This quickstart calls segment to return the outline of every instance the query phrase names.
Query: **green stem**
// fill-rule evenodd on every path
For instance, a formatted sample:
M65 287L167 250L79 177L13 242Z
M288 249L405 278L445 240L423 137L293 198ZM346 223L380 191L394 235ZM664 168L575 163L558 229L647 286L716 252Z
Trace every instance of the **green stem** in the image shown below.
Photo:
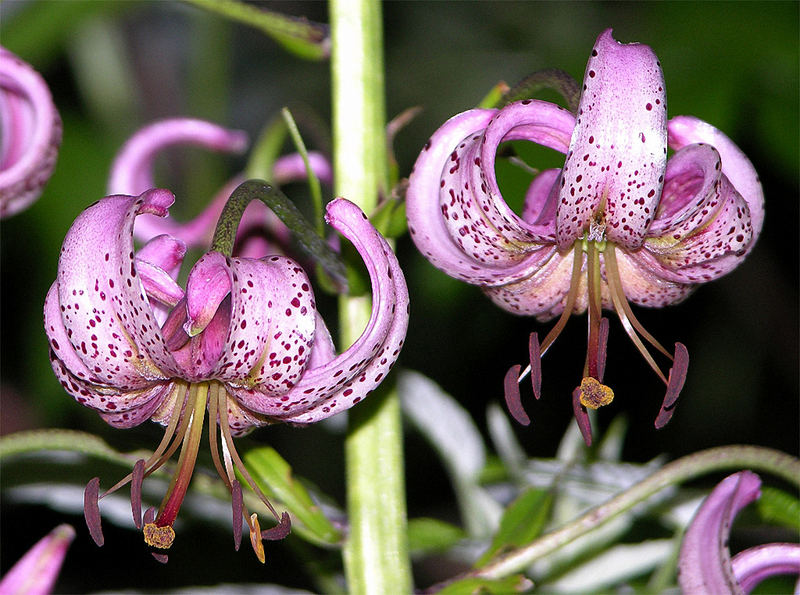
M407 539L401 420L397 394L391 378L367 400L350 411L348 434L345 443L347 499L350 531L344 547L344 559L349 593L408 593L412 591ZM335 195L347 197L368 213L373 211L381 194L386 195L387 173L381 7L377 0L332 0L330 4L332 85ZM361 334L369 317L370 301L363 297L341 297L340 312L342 344L349 345Z
M570 542L600 527L663 489L712 472L730 469L748 469L772 473L796 485L800 485L800 461L784 453L763 447L734 445L701 451L674 461L666 465L646 479L608 501L591 509L579 518L527 545L507 553L468 575L493 579L502 578L523 570L536 560L555 551Z

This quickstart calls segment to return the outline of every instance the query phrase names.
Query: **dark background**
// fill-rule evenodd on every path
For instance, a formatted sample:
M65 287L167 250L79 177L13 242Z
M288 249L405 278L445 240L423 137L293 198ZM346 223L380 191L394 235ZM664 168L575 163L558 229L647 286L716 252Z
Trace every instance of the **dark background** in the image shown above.
M647 42L659 56L666 78L669 115L693 114L725 131L750 156L764 184L767 208L764 228L753 254L731 274L700 289L684 303L659 311L635 309L644 326L667 346L679 340L688 347L692 363L674 419L660 432L652 427L665 390L612 317L606 380L618 395L612 406L600 411L598 429L623 412L630 423L624 458L642 463L662 453L672 458L709 447L736 443L759 444L798 454L798 3L669 3L389 2L384 5L388 117L417 104L425 110L399 134L395 144L401 175L406 175L428 136L448 117L475 105L500 79L512 84L538 68L560 67L580 80L595 37L609 26L618 40ZM0 238L2 353L2 434L28 428L74 428L97 434L122 451L155 446L161 433L151 423L129 431L113 431L63 393L49 368L40 314L44 297L55 276L59 247L71 222L83 208L104 195L105 180L116 149L140 126L159 117L190 114L248 131L252 139L287 104L303 124L314 118L330 122L328 63L305 62L288 54L261 33L175 2L18 2L6 0L0 9L2 44L33 64L47 78L64 121L64 139L56 171L44 195L28 211L2 222ZM163 567L142 552L139 535L106 524L106 546L98 550L88 538L81 518L39 506L10 503L4 497L0 511L3 573L28 546L58 523L71 522L78 531L58 587L69 591L266 581L311 588L289 546L269 545L266 570L246 552L232 552L229 529L188 524L178 538L197 547L173 548L170 565ZM460 400L483 429L487 402L500 400L502 378L509 365L525 361L528 333L550 327L495 308L477 289L449 279L420 257L407 237L396 248L412 295L412 316L401 365L423 372ZM570 393L580 378L585 351L585 318L574 318L544 360L544 399L536 403L523 391L533 425L516 433L531 456L551 456L571 419ZM343 503L341 436L320 427L301 430L278 427L261 430L240 443L274 445L296 470ZM177 151L163 162L159 182L176 191L178 217L194 214L244 162L194 151ZM420 438L409 433L406 449L410 515L439 514L453 499L442 468ZM269 8L326 22L326 5L313 2L269 2ZM326 134L307 135L308 144L326 150ZM110 466L103 476L107 482L125 474ZM3 481L17 473L19 464L8 464ZM88 467L83 483L99 471Z

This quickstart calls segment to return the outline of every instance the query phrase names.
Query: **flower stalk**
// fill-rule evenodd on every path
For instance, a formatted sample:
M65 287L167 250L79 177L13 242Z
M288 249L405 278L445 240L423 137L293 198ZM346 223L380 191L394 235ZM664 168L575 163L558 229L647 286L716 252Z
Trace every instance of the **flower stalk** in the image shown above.
M384 385L368 402L350 412L349 428L345 446L347 495L350 530L344 552L348 589L352 593L411 593L411 576L407 545L401 424L398 400L394 383ZM333 111L335 195L350 197L368 214L376 207L380 194L386 195L387 172L381 12L379 3L374 0L335 0L330 3L332 94ZM340 318L343 341L359 335L368 318L369 302L366 298L343 296L340 301Z

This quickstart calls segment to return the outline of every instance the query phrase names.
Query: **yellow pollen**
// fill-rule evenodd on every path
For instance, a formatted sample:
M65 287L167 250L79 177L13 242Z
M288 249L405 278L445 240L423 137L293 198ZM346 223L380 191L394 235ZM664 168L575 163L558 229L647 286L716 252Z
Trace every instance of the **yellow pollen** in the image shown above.
M158 526L154 523L148 523L143 527L144 541L150 546L161 549L167 549L171 547L175 537L174 529L169 525L161 527Z
M600 407L611 403L614 397L613 390L609 387L600 383L599 381L592 377L584 377L581 382L580 387L580 403L585 407L592 409L596 409Z

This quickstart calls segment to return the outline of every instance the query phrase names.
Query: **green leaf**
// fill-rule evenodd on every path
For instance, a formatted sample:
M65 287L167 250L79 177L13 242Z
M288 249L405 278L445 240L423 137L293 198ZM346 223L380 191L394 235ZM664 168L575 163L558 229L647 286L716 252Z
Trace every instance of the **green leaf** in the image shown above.
M318 539L321 544L336 544L341 541L342 535L327 518L317 504L315 504L306 488L294 478L289 464L272 447L263 447L249 451L244 457L244 462L260 489L269 497L273 497L279 500L295 518L305 525L312 535Z
M466 537L466 533L459 527L437 519L429 518L418 518L408 520L408 534L410 550L415 554L420 554L445 551Z
M531 542L542 533L551 508L553 498L550 491L535 489L529 489L521 494L506 510L501 519L499 528L493 539L489 549L476 561L476 566L480 567L496 555L506 549L524 545Z
M474 577L463 579L453 583L438 591L439 595L466 595L489 594L505 595L509 593L520 593L528 591L534 585L531 581L522 575L513 575L500 579L490 579Z
M67 430L38 430L15 433L0 438L0 460L6 461L16 455L29 454L50 451L69 451L83 454L129 467L135 459L128 455L124 455L114 450L104 441L95 435L77 431Z
M800 501L795 496L776 488L767 486L761 488L761 495L757 503L757 510L762 519L769 522L774 523L796 530L800 531Z
M236 0L185 0L189 3L233 20L259 29L271 37L285 49L302 58L313 60L322 60L328 58L330 50L329 30L327 25L311 22L304 18L285 15Z

